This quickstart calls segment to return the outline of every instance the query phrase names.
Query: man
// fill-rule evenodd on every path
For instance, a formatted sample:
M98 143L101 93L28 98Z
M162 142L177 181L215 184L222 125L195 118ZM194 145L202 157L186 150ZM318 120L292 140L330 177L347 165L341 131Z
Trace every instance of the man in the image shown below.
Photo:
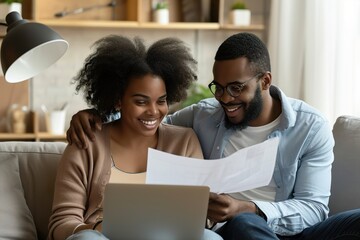
M225 157L242 148L256 144L273 137L280 137L277 159L272 180L268 186L230 195L210 193L208 216L209 222L216 224L212 227L225 239L333 239L344 236L360 239L360 210L351 211L334 216L326 220L329 210L327 206L330 194L331 174L334 141L329 123L318 111L300 100L290 99L278 88L272 85L272 78L269 53L264 43L252 33L239 33L228 38L220 46L216 54L213 69L214 80L208 85L215 98L203 100L196 104L181 110L167 117L166 121L171 124L192 127L198 135L205 159L215 159ZM68 134L69 143L78 143L86 141L83 130L92 137L90 122L95 122L99 128L99 117L84 111L74 116ZM343 219L348 219L345 225Z

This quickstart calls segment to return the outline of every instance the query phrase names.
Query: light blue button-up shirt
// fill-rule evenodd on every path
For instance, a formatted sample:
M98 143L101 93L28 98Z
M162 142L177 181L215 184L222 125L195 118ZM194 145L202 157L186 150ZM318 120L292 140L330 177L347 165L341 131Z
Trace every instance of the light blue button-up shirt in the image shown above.
M270 134L267 138L280 137L280 140L273 177L277 186L275 202L254 201L259 208L266 214L268 224L275 233L281 235L294 235L306 228L326 219L329 211L328 202L330 194L331 176L331 166L334 158L333 153L334 141L329 123L317 110L302 101L289 98L277 87L271 85L270 94L281 101L282 109L281 121L277 129ZM193 128L199 138L205 159L217 159L223 157L223 152L234 130L225 128L224 122L225 114L221 106L216 99L210 98L183 109L165 118L167 123Z

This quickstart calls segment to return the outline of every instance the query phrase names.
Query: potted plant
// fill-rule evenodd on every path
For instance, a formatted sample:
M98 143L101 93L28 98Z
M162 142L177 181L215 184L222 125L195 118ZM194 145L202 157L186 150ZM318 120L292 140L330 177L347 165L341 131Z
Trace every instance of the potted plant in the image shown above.
M178 110L196 103L203 99L207 98L211 98L214 96L211 92L208 87L198 83L193 83L187 92L187 98L181 102L170 106L169 113L173 113Z
M14 11L16 11L22 14L22 0L0 0L0 19L5 19L6 15L11 12Z
M245 26L250 25L251 19L251 12L248 8L247 10L245 3L240 1L236 1L231 7L230 16L230 23L234 25L243 25Z
M165 24L169 23L169 16L168 3L165 1L161 1L157 3L156 4L154 10L154 16L153 14L154 22L156 22L161 24Z

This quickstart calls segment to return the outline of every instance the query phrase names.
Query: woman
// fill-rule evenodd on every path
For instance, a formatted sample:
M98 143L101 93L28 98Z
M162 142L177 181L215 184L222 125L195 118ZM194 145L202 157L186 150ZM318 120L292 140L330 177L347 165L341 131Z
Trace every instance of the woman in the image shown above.
M84 90L86 102L104 116L117 112L121 114L120 119L104 125L101 130L95 131L96 143L90 142L87 149L80 149L73 145L68 145L64 152L59 167L55 187L53 207L49 227L49 239L107 239L101 234L102 214L102 207L105 185L110 182L127 183L144 183L147 163L147 151L149 147L179 155L198 158L203 158L198 139L192 129L173 126L161 123L168 112L168 105L186 98L186 90L195 79L196 62L183 42L177 39L169 38L157 41L147 49L139 37L132 40L121 36L111 35L100 40L95 43L96 49L85 61L83 68L74 79L77 91ZM222 239L213 232L206 230L203 239Z

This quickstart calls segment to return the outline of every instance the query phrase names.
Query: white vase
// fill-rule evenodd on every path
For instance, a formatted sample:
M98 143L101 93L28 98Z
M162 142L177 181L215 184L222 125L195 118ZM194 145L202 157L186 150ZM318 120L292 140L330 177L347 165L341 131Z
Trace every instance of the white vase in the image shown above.
M237 9L230 11L230 23L234 25L241 25L246 26L250 25L251 19L251 11L248 9Z
M20 13L20 16L22 13L22 4L20 3L13 3L9 4L5 3L0 3L0 19L5 19L7 14L13 11L16 11Z
M153 17L154 22L160 23L161 24L165 24L169 23L169 10L167 9L157 9L159 10L154 10Z

